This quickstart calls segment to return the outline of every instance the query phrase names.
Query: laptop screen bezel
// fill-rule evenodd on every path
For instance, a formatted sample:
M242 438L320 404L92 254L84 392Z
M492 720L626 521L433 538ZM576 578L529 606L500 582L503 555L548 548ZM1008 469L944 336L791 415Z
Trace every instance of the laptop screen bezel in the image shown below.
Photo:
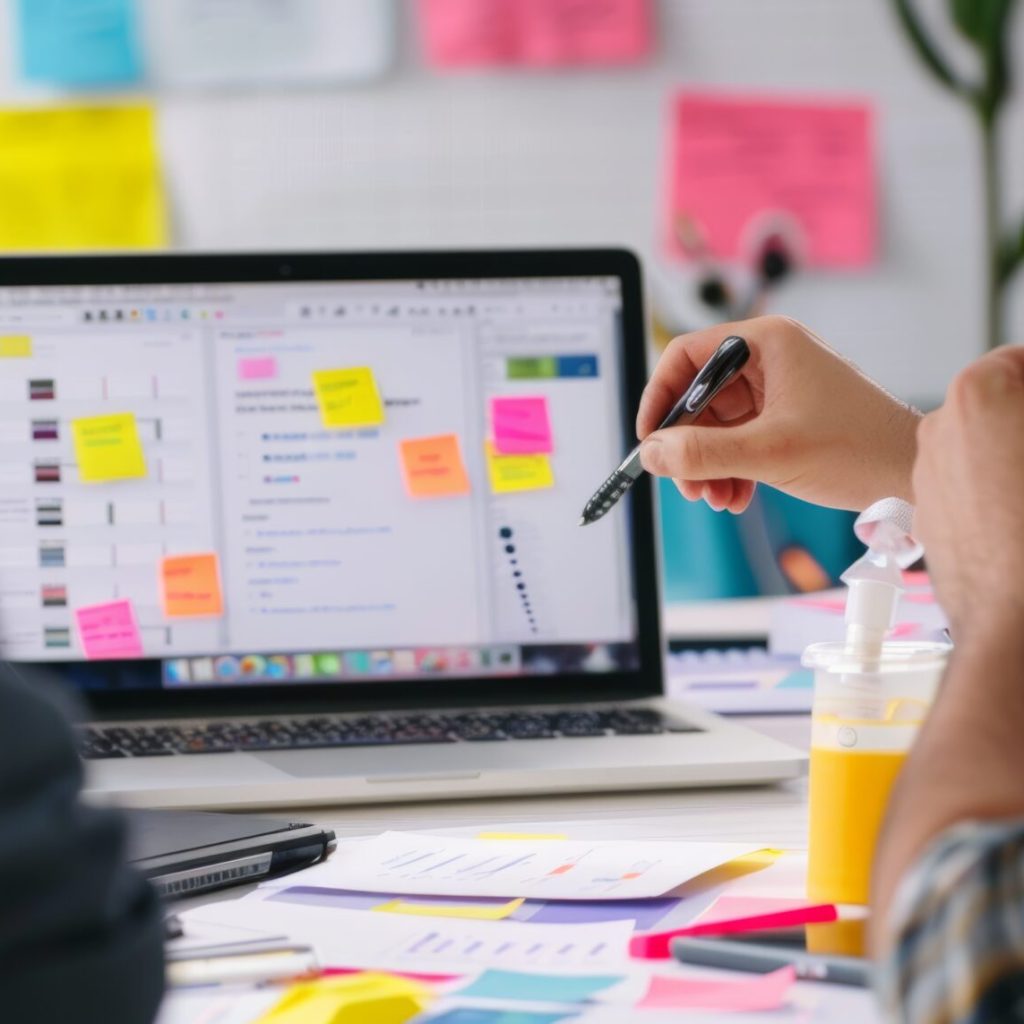
M318 711L336 712L398 708L486 706L533 703L603 702L662 695L663 675L656 535L652 483L645 474L631 490L627 508L617 514L628 514L637 632L638 667L634 670L551 675L467 677L434 676L418 680L322 683L185 688L133 688L124 684L140 664L132 661L103 663L112 688L77 690L95 715L106 717L181 716ZM624 376L622 451L635 444L631 420L646 381L646 349L640 266L636 257L625 249L586 249L582 250L511 250L344 253L310 252L275 254L228 253L0 258L0 287L354 281L570 277L617 277L622 284L621 372ZM38 666L70 682L75 663L49 662Z

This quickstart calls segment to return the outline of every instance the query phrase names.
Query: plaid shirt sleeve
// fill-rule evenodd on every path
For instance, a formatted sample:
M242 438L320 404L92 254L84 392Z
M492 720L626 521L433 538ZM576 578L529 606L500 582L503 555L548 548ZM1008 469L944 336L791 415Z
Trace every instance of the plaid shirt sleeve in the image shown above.
M890 957L879 966L876 977L877 990L888 1019L901 1024L992 1024L1024 1020L1024 821L961 824L943 834L904 879L896 895L888 926L895 940Z

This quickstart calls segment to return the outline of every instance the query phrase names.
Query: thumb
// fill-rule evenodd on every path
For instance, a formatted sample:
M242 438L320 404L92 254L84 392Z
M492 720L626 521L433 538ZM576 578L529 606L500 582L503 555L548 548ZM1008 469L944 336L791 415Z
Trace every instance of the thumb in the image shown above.
M678 426L656 431L648 436L641 445L641 461L646 470L654 475L697 481L727 478L760 479L765 469L761 458L763 426L752 421L736 426Z

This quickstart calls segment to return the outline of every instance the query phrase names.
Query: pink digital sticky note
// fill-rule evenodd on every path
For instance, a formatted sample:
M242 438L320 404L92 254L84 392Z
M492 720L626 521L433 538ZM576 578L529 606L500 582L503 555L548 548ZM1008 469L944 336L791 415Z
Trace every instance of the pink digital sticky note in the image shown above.
M500 454L544 454L553 452L553 441L547 399L543 397L496 397L491 399L491 426L495 449Z
M139 658L143 656L142 641L131 600L124 599L107 603L76 608L75 616L80 642L87 659Z
M276 357L272 356L246 357L238 359L238 378L244 380L254 380L271 379L276 377L278 370Z
M784 1005L788 993L797 978L794 966L788 966L766 974L734 981L702 980L686 977L656 976L652 978L647 992L636 1007L644 1009L674 1009L695 1008L726 1011L766 1011L776 1009Z
M433 66L443 69L508 65L549 66L585 64L618 64L640 60L650 52L652 38L650 0L420 0L419 13L426 57Z
M670 252L679 258L685 255L677 237L680 220L690 221L712 257L749 262L765 233L781 233L797 263L824 268L861 268L874 262L877 243L877 206L872 135L872 112L867 102L841 103L777 100L745 96L682 93L677 96L672 107L666 227L666 239Z

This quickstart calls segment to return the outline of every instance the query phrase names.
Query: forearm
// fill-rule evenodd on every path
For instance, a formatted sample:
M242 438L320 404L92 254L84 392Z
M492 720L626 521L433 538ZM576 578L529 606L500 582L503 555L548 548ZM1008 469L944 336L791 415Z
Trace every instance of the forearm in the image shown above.
M930 843L954 823L1024 817L1024 623L1011 623L965 639L954 653L935 706L916 743L893 794L876 857L873 880L874 947L882 955L889 945L884 929L900 879Z

